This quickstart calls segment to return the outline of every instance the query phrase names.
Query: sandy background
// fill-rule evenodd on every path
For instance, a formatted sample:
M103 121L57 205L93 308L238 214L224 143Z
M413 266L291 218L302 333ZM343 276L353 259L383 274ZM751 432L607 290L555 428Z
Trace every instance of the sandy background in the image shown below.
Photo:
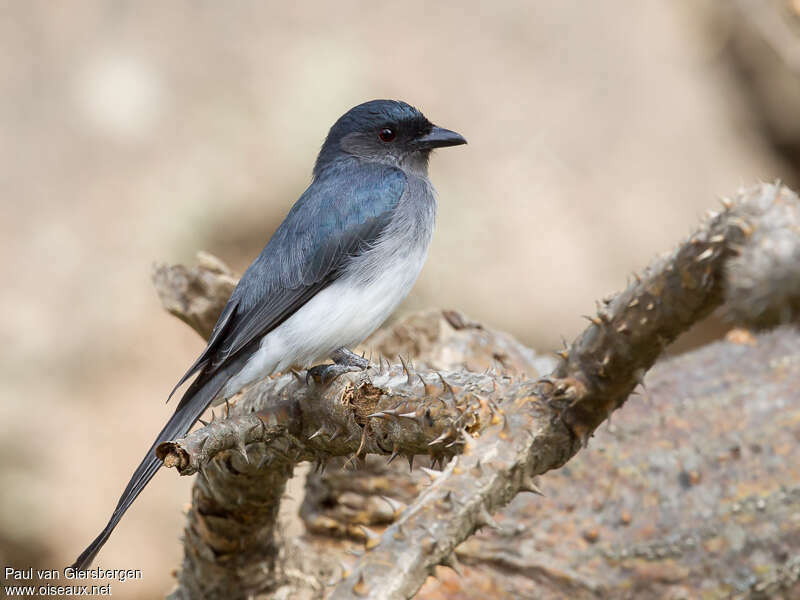
M203 346L196 334L161 310L148 279L153 261L188 262L199 248L213 252L240 270L247 266L308 182L315 155L331 123L351 106L372 98L400 98L416 105L435 123L464 133L470 145L436 153L430 172L441 197L438 230L422 277L402 311L431 306L453 307L546 351L579 332L596 299L622 286L628 274L682 238L714 200L758 179L797 182L794 169L772 147L743 78L730 57L731 23L719 3L667 0L587 2L553 1L373 3L199 2L146 3L79 0L67 3L11 1L0 12L0 418L0 565L64 567L102 527L132 470L171 410L162 399ZM180 556L181 506L187 501L190 482L165 471L147 488L103 551L97 564L107 568L142 568L144 581L113 585L116 598L152 598L164 593Z

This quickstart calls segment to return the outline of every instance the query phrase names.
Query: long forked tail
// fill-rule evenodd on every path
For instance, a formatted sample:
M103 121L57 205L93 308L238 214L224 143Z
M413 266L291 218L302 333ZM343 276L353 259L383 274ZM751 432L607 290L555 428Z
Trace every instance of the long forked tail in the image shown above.
M106 526L77 559L71 568L83 570L88 568L124 514L155 474L161 465L161 461L155 456L155 449L160 443L184 436L209 405L231 375L231 369L222 369L209 378L205 378L201 375L186 391L172 416L161 431L132 476Z

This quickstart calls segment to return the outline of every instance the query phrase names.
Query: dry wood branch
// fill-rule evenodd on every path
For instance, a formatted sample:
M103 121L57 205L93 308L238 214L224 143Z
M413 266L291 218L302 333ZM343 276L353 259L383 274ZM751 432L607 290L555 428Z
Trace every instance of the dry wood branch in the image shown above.
M157 450L166 467L176 467L182 475L201 472L193 494L193 510L188 514L186 552L180 578L182 592L175 592L174 598L191 597L196 592L205 597L236 597L221 593L235 588L243 594L267 591L279 583L273 571L275 556L275 517L282 489L295 464L304 461L324 463L333 456L362 456L366 454L405 455L410 460L416 454L428 454L443 462L461 450L466 436L476 434L497 420L497 409L485 398L520 385L509 377L496 374L430 374L426 380L399 364L381 369L375 367L355 377L343 377L325 388L306 384L304 378L286 375L254 385L237 398L228 418L211 423L189 434L185 439L163 443Z
M800 285L790 257L797 256L800 207L796 196L784 187L763 185L741 193L735 201L729 202L671 255L658 259L625 290L606 303L584 333L572 344L553 376L542 380L513 379L499 374L446 373L441 381L435 373L396 366L342 378L327 388L308 387L288 376L262 382L245 393L233 411L235 418L203 429L160 449L160 457L186 474L232 457L233 469L246 468L252 455L249 445L278 449L288 464L340 455L432 453L436 459L450 461L442 473L432 473L432 483L383 535L367 541L368 552L332 593L333 597L403 598L412 596L437 564L451 564L453 549L479 527L494 526L491 513L511 500L520 491L536 491L532 477L563 465L627 397L669 342L724 301L726 294L738 299L744 290L758 290L758 302L741 302L734 314L745 322L768 325L796 317ZM180 585L187 590L198 583L190 579L227 578L194 569L189 548ZM276 585L274 572L246 586L256 592ZM256 523L261 539L274 539L271 520ZM268 477L271 467L254 469ZM273 497L261 511L269 514ZM203 589L221 590L214 584Z
M152 280L164 308L196 330L204 339L208 338L219 316L234 288L238 278L227 266L214 256L200 251L197 256L199 264L193 268L180 265L168 266L164 264L153 264Z

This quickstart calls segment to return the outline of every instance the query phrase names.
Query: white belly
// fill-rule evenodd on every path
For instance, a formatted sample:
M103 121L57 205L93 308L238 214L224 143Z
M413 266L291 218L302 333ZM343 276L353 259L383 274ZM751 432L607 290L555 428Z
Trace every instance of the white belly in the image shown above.
M361 342L383 323L407 295L417 278L427 256L427 244L422 248L415 249L401 258L396 255L387 257L379 271L372 271L370 281L365 281L363 269L353 274L346 274L317 294L287 320L264 337L258 349L240 372L231 378L224 388L222 397L230 397L248 383L285 370L293 366L306 368L317 362L324 360L337 348L354 346Z

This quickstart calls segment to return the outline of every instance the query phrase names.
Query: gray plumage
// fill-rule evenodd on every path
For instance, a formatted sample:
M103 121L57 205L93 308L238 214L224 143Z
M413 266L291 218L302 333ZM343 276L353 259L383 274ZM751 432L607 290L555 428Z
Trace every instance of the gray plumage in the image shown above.
M161 466L153 451L162 442L184 436L209 405L234 395L247 383L294 366L307 367L367 338L391 313L410 290L424 263L435 223L436 199L426 171L431 149L467 143L459 134L432 125L419 111L403 102L376 99L351 109L333 125L317 158L311 185L296 202L265 248L244 274L223 311L204 350L172 390L196 376L126 487L106 527L74 563L74 568L87 568L129 506Z

